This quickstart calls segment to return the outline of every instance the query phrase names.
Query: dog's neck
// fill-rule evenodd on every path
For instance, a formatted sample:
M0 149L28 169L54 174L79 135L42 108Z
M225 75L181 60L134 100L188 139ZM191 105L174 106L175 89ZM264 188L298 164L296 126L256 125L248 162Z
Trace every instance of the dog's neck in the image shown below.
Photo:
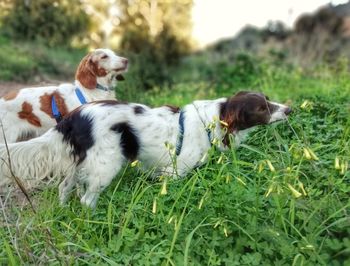
M103 87L98 89L97 85L95 89L85 88L79 80L75 80L75 86L80 89L84 91L84 92L88 97L87 101L89 102L94 101L108 99L115 99L115 93L114 88L116 85L116 80L112 82L110 77L111 76L107 75L104 77L97 78L97 84L98 84Z
M115 88L117 84L117 80L115 74L111 73L109 73L105 76L101 77L96 77L96 81L100 86L101 87L106 89L107 90L113 91Z
M227 129L224 121L220 121L220 117L221 105L227 101L227 98L219 98L221 99L212 100L196 101L189 105L190 107L194 109L198 116L199 123L202 127L200 130L206 131L209 127L211 130L211 141L216 140L216 144L219 148L223 150L227 149L227 145L224 145L223 140L226 134ZM248 129L232 132L234 138L234 144L237 148L240 144L245 139L249 132L255 128L250 128Z
M186 106L186 109L192 110L193 115L194 113L193 121L196 125L194 127L201 131L203 135L208 136L208 130L210 130L209 138L212 143L214 139L218 141L217 145L224 150L224 146L221 142L224 136L222 128L219 118L220 116L220 105L226 101L226 98L221 98L216 100L204 100L196 101Z

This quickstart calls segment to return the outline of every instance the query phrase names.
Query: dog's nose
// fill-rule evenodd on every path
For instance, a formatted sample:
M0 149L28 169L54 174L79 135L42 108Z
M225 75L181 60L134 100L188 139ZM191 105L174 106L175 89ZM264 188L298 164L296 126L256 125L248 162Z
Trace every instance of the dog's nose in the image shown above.
M124 58L123 57L122 62L125 66L128 65L128 59Z
M292 109L288 107L284 110L284 112L287 116L288 115L292 112Z

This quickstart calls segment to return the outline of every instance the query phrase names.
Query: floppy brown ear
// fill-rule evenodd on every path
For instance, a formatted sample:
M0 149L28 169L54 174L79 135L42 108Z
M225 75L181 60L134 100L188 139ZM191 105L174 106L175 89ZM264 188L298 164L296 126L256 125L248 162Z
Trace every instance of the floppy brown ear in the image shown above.
M235 129L235 125L238 118L238 114L233 110L235 108L231 99L234 97L231 97L225 102L221 105L220 110L220 120L226 123L225 127L227 131L225 136L223 140L224 145L228 145L230 140L229 138L229 134L233 132Z
M229 143L229 135L230 133L234 133L239 129L239 125L242 123L242 119L244 119L241 115L242 106L239 101L236 100L235 95L230 98L225 102L221 105L220 112L220 120L226 123L228 125L224 127L226 127L227 131L226 135L224 137L223 142L226 147Z
M77 69L75 77L85 88L90 89L95 89L97 85L97 81L95 72L94 71L94 64L92 61L91 53L90 53L84 57L81 61Z
M124 81L125 79L123 75L119 74L116 76L116 79L119 81Z

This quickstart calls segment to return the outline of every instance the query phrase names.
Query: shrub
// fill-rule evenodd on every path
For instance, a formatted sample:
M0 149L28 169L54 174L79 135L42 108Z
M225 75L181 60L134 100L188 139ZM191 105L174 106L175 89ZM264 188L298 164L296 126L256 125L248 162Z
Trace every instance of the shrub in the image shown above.
M65 45L69 44L73 37L78 37L85 33L89 27L89 19L85 12L82 11L80 0L64 1L66 0L40 0L32 1L14 0L12 7L9 11L9 13L3 17L2 22L3 31L10 37L19 40L41 41L51 46L58 45Z
M169 85L173 84L173 76L170 70L178 66L183 55L187 53L190 45L178 39L168 26L165 26L161 32L153 38L147 35L146 31L138 30L131 30L124 33L121 43L121 49L126 52L133 66L130 73L133 79L133 83L132 87L147 90L156 86Z

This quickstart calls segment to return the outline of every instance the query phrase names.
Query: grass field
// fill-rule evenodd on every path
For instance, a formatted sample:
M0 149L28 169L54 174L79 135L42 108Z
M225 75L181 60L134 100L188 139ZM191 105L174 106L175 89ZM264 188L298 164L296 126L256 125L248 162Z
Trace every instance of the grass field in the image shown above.
M74 81L74 73L77 66L82 57L86 54L85 50L62 48L49 48L39 43L23 42L14 42L0 35L0 81L31 82L46 79L65 79L68 81Z
M222 153L214 149L209 154L209 162L179 180L148 180L149 173L141 172L138 167L127 167L101 196L96 209L92 211L81 206L77 197L73 197L69 205L62 207L58 204L57 188L53 186L31 195L37 213L27 205L21 208L8 201L2 211L3 221L0 230L0 265L32 264L113 265L350 265L350 173L349 169L350 153L350 78L347 69L321 68L307 74L297 69L288 70L277 67L267 67L263 74L253 79L248 87L266 93L271 99L282 102L289 102L294 111L287 122L256 129L241 147ZM183 105L197 99L213 98L228 96L241 89L248 89L241 84L214 83L211 87L207 82L192 82L178 83L171 89L159 88L143 93L130 93L127 83L117 89L119 98L156 105L168 104Z

